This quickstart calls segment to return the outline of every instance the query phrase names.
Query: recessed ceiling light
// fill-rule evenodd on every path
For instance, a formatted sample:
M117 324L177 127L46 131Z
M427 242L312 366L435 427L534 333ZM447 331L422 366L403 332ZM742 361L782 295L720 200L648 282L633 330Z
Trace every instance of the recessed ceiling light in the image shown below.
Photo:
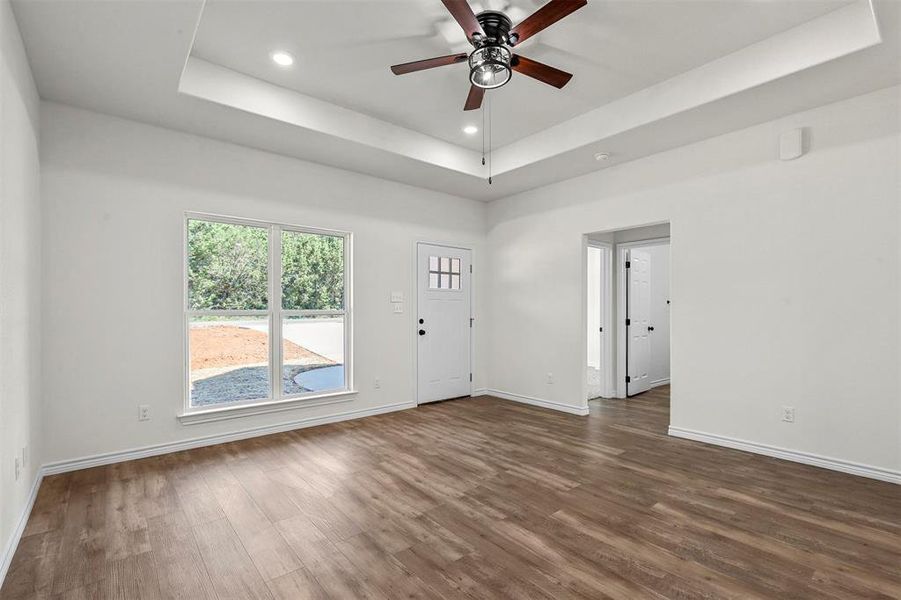
M609 159L610 158L610 154L605 152L599 152L594 155L595 160L598 161L604 161Z
M294 61L294 57L290 53L283 51L277 51L270 54L271 58L278 66L287 67L293 65Z
M463 128L463 132L469 135L473 135L478 132L478 128L476 126L472 125L468 125Z

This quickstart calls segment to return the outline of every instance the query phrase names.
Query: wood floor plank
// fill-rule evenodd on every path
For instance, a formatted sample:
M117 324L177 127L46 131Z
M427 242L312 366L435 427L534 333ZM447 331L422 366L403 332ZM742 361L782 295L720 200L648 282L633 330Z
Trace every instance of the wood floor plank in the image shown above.
M329 597L308 570L302 567L296 570L268 582L272 594L276 600L327 600Z
M390 554L385 554L381 549L367 534L363 533L335 544L339 551L353 564L357 571L381 590L389 598L426 599L436 597L436 592L429 587L418 577L408 570Z
M23 537L9 567L0 595L0 599L11 598L28 598L49 595L55 571L60 564L59 551L62 535L61 530L55 530L38 533Z
M292 571L301 566L300 562L273 525L229 468L207 470L206 477L211 490L225 515L263 579L267 580L279 577Z
M111 561L106 566L107 575L98 585L97 596L98 600L158 600L162 598L154 560L151 551L146 553L130 555L125 558Z
M0 593L0 600L139 598L227 599L304 598L586 599L697 598L845 600L859 598L901 598L901 487L894 485L667 436L670 390L663 386L628 400L591 401L589 417L578 417L487 397L432 404L413 410L186 451L46 478Z
M62 528L67 507L71 477L70 473L44 477L30 516L23 534L23 538L44 532L58 530Z
M151 528L149 536L162 598L178 598L203 600L216 598L212 583L205 567L193 532L190 526L172 526L168 527Z
M266 585L227 519L219 520L194 526L193 530L204 565L211 578L214 589L220 600L235 599L270 600L272 597Z
M107 549L106 528L103 495L96 483L86 481L91 474L79 477L84 472L78 472L73 479L73 485L66 511L58 553L58 563L54 571L52 590L55 595L72 589L85 587L100 581L105 575L104 569L107 561Z

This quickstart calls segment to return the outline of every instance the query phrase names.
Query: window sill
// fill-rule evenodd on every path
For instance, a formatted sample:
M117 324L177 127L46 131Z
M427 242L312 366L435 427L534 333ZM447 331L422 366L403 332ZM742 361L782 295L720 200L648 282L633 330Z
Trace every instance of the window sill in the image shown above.
M341 391L273 401L262 402L249 405L223 407L185 412L177 415L177 418L182 425L191 425L218 421L303 408L326 405L350 401L358 392L354 390L345 390Z

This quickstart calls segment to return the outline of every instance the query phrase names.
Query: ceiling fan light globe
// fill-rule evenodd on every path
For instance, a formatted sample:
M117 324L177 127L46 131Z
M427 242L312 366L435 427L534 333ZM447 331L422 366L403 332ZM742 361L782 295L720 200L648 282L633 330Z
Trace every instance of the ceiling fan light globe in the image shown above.
M492 89L500 87L508 82L512 73L510 66L512 54L506 47L499 45L486 45L474 50L469 57L470 73L470 80L473 85L485 89Z

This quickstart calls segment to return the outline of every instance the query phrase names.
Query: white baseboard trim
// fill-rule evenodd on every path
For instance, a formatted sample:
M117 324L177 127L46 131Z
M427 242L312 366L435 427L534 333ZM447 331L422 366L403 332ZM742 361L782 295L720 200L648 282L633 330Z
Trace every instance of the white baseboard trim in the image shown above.
M0 557L0 586L1 588L9 569L11 562L25 529L28 520L35 502L40 485L44 475L42 467L37 472L33 481L26 504L23 509L15 528L6 544Z
M670 426L667 433L671 436L749 452L818 467L897 484L901 484L901 472L842 460L810 453L782 448L718 435Z
M503 399L567 413L581 416L585 416L589 414L589 410L588 406L580 407L570 405L533 397L492 389L478 390L480 394L491 395Z
M365 409L360 409L322 416L298 419L273 425L245 429L229 433L202 437L169 443L148 446L116 452L106 453L46 464L43 468L43 475L51 475L104 465L150 457L190 449L278 433L298 429L382 414L416 407L416 402L406 402Z
M669 385L670 383L670 378L665 378L659 380L653 381L650 383L650 387L653 388L664 385Z

